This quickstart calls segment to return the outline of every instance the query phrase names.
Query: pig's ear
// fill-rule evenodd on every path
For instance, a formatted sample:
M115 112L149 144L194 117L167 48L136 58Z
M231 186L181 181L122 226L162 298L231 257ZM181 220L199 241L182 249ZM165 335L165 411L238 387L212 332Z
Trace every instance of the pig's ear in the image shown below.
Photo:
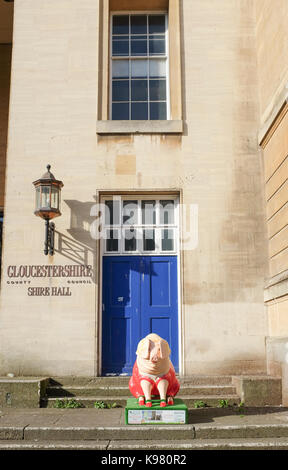
M139 342L138 347L136 353L139 356L144 359L149 359L151 347L151 341L147 338L145 338Z
M160 349L160 355L161 359L165 359L169 357L171 351L169 345L166 340L161 339L159 343Z

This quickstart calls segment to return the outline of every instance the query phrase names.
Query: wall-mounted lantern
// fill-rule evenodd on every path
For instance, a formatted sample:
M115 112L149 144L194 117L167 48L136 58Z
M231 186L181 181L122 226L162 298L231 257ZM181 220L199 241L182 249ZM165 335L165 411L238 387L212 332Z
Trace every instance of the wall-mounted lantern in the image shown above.
M55 179L54 175L50 171L51 166L47 164L47 172L39 179L33 182L36 192L36 205L34 214L44 219L45 221L45 237L44 254L54 255L54 242L55 224L49 220L61 215L60 209L61 195L61 189L63 186L63 182Z

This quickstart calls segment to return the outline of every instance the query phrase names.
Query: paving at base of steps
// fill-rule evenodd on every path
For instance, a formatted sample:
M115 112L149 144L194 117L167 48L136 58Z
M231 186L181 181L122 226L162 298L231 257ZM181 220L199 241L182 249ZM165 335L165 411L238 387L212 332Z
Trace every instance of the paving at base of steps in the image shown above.
M76 453L80 451L97 452L97 462L104 463L106 456L115 453L124 456L130 452L134 459L141 452L150 456L166 453L175 457L185 454L186 463L191 462L190 452L194 450L205 452L211 450L220 452L225 451L263 451L267 459L267 450L288 450L288 408L280 407L248 408L240 412L233 409L212 408L208 408L188 410L188 418L186 424L125 424L125 408L103 409L83 408L73 409L39 408L28 409L4 408L0 409L0 453L4 451L15 451L11 454L27 458L29 453L38 450L42 452L53 450ZM141 456L139 463L143 461Z
M125 424L125 408L107 409L65 409L43 408L24 409L20 408L2 408L0 411L0 440L3 430L15 429L26 431L30 428L37 429L60 429L83 428L92 429L93 427L114 428L130 428L136 429L138 425L129 425ZM280 407L269 407L260 409L254 408L248 409L238 412L233 410L225 409L213 408L189 410L188 415L188 422L186 426L192 426L197 430L214 427L213 428L248 426L283 426L288 428L288 408ZM180 429L183 424L173 425L173 430L176 426Z

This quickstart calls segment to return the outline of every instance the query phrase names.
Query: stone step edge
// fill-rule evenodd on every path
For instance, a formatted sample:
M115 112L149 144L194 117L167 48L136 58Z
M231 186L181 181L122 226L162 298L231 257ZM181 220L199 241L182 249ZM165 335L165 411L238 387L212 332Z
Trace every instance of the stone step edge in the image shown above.
M131 395L125 397L121 396L98 396L94 397L86 396L72 396L53 397L49 396L41 398L41 401L54 402L57 400L67 400L71 399L77 401L90 402L94 401L101 402L101 401L106 402L122 402L127 400L127 398L131 398ZM182 396L178 395L183 401L185 404L185 401L201 401L205 402L205 400L209 402L209 401L220 400L235 400L239 402L241 401L238 395L206 395L208 396L203 395L199 396L189 395Z
M105 396L114 396L113 392L119 397L126 397L130 396L129 388L124 386L118 387L85 387L79 386L71 387L53 386L46 389L45 397L65 397L85 396L87 397L105 394ZM179 395L186 396L202 395L206 396L237 395L235 387L227 385L225 386L204 386L200 385L198 386L181 386Z
M60 377L54 376L49 378L51 385L54 383L58 383L63 386L68 385L73 386L73 384L96 384L101 382L112 381L125 383L129 383L130 375L124 376L111 375L113 376L106 376L84 377L69 376L65 377L59 376ZM221 384L221 382L228 385L232 383L232 376L225 375L221 376L222 375L194 375L192 376L185 376L177 377L181 384L201 384L199 382L204 381L207 385L207 383L212 385L216 383ZM206 382L210 380L212 382Z
M189 397L185 396L180 398L184 401L183 402L187 407L189 411L193 410L197 411L202 410L218 409L223 410L228 409L232 407L239 407L240 403L240 398L237 396L223 396L219 395L212 397L211 396L205 397L194 397L196 396ZM63 401L72 399L83 404L83 407L90 408L94 408L94 402L103 402L107 404L111 404L116 403L116 408L125 408L128 397L66 397L47 397L40 400L40 408L58 408L53 404L56 404L56 400ZM227 401L227 406L221 407L220 402L223 400ZM202 406L198 402L202 402L205 404Z
M64 386L58 385L49 385L46 390L68 390L72 389L77 390L95 390L95 389L104 391L108 389L109 390L128 390L127 386L123 385L117 386L118 385L111 386L109 385L105 386L101 386L96 384L94 385L68 385ZM236 390L236 387L232 385L200 385L202 384L192 385L188 384L184 383L186 384L181 384L180 389L200 389L198 388L208 389L212 388L219 389L230 389L232 388Z
M275 424L247 425L247 424L216 426L199 426L191 424L181 425L139 425L91 426L87 427L79 426L28 426L23 429L16 429L9 427L0 428L0 443L9 440L20 442L25 441L35 441L39 442L52 441L67 441L75 442L85 440L104 441L117 441L130 442L131 440L139 442L150 440L155 436L155 440L164 442L173 440L174 442L188 440L191 442L202 442L206 440L216 439L223 442L228 442L239 439L251 440L266 439L274 440L277 439L286 439L288 443L288 424Z
M184 440L176 441L172 440L162 441L154 441L150 440L144 441L132 441L110 440L95 440L67 441L29 441L28 440L18 441L6 440L8 441L0 441L0 450L16 450L51 449L101 450L171 450L171 456L174 450L221 449L257 449L261 450L284 449L288 449L288 438L263 438L261 439L232 439L228 441L224 441L220 439L210 439L198 441Z

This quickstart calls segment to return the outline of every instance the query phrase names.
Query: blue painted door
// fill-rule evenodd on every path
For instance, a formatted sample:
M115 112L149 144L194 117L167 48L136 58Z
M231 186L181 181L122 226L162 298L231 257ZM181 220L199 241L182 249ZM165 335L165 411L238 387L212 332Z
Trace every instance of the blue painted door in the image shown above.
M102 323L103 327L102 336L102 374L113 373L124 373L131 374L136 355L137 345L140 339L153 332L158 334L169 342L171 350L171 359L177 372L178 370L178 298L177 275L177 256L112 256L103 258L103 304Z

